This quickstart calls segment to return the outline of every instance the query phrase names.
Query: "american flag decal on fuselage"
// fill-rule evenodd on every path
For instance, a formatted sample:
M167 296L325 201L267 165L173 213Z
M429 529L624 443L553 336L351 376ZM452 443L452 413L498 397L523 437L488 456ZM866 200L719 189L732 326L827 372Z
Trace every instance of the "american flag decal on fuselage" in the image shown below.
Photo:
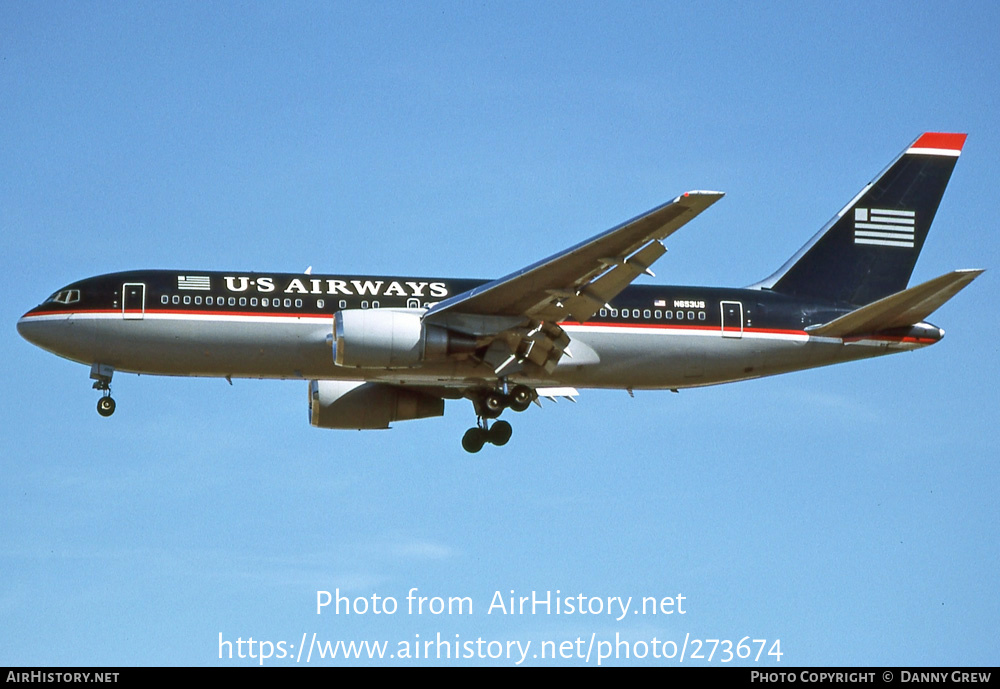
M190 290L209 291L211 288L209 276L188 276L180 275L177 279L177 286L179 290Z
M915 211L879 209L855 208L854 238L855 244L859 244L913 248L914 244L915 216Z

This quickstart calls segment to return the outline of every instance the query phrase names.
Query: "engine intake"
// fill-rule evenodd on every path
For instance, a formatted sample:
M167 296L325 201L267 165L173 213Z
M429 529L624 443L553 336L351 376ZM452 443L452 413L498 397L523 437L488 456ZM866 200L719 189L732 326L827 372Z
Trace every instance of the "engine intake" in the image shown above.
M444 358L451 354L468 353L474 350L477 344L475 338L451 332L441 327L423 324L420 312L385 309L349 309L338 311L334 317L334 332L333 355L335 363L340 366L359 368L404 368L416 366L425 361Z

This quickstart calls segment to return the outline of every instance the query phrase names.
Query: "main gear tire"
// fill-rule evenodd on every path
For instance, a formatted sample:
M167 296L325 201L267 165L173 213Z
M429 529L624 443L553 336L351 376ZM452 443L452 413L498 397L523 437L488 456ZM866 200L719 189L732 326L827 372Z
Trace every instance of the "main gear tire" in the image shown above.
M512 427L508 422L500 420L493 423L487 434L487 441L496 446L503 446L510 440L512 433Z
M469 428L464 435L462 441L463 449L470 453L478 453L482 448L487 440L487 432L481 428Z

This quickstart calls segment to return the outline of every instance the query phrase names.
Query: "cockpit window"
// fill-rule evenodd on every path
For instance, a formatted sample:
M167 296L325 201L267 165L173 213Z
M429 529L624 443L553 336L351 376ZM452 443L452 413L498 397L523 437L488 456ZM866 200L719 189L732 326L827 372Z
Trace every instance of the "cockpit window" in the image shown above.
M80 301L80 291L75 289L71 289L67 290L63 290L56 293L49 297L46 301L49 302L54 302L64 304L71 304Z

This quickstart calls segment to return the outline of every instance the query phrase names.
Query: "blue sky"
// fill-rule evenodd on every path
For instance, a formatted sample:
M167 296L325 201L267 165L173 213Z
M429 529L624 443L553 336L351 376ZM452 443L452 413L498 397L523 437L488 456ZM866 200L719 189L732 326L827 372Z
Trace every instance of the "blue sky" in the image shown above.
M990 329L997 286L998 18L996 3L844 3L803 10L801 3L382 3L5 3L0 6L0 285L6 334L0 341L8 372L0 492L0 663L20 665L240 664L218 656L218 636L298 644L304 633L328 640L447 638L501 640L744 638L781 639L782 665L996 665L998 548L997 348ZM16 318L66 283L94 274L144 267L493 277L509 273L691 189L721 189L728 196L668 241L655 282L742 286L769 275L917 135L926 130L970 133L913 279L915 283L957 268L987 268L987 273L930 319L949 333L941 343L921 352L678 394L583 391L579 399L517 414L510 444L467 456L458 441L474 417L468 402L449 402L445 417L364 434L310 428L304 383L115 376L115 417L98 418L86 368L42 352L16 336ZM685 616L486 615L492 596L512 590L603 597L686 596ZM469 596L475 612L464 615L315 615L316 590L404 599L413 586L426 596Z

